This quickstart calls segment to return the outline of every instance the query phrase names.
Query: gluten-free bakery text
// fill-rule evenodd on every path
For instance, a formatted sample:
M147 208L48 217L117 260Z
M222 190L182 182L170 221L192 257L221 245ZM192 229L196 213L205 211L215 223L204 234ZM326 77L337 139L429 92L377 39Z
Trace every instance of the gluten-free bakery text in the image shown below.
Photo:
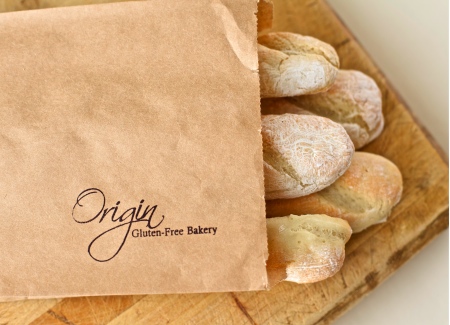
M216 235L217 227L203 227L199 226L195 227L189 226L188 227L179 229L165 228L162 230L150 230L134 229L132 232L132 237L138 238L141 237L159 237L166 236L164 237L173 236L196 235Z
M117 201L115 205L111 207L106 207L106 198L104 193L100 189L94 188L90 188L81 192L78 196L72 210L72 216L75 221L80 224L96 223L107 226L106 230L103 229L88 245L88 253L93 260L100 262L107 262L117 256L124 246L130 236L134 238L153 237L172 237L198 235L210 235L215 236L217 232L217 227L189 226L182 228L163 227L162 223L165 219L165 216L157 212L158 205L147 205L143 199L139 203L137 206L122 208L121 202Z

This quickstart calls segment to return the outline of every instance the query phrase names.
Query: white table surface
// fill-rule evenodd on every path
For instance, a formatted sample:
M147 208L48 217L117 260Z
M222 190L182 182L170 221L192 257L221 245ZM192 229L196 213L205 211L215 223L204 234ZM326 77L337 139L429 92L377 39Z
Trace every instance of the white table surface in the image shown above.
M327 0L330 4L401 95L413 113L430 132L448 155L448 123L449 119L448 92L449 88L448 77L449 66L448 61L449 46L448 39L448 29L449 1L442 0ZM333 324L338 325L389 325L394 324L423 325L448 324L449 310L449 287L448 272L449 268L448 229L433 241L389 278Z

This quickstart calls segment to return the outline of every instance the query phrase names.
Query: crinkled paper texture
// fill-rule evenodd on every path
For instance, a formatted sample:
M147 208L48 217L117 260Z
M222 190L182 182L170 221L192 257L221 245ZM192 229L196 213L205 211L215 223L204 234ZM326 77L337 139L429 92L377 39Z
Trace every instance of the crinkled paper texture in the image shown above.
M258 290L267 288L266 264L267 248L265 219L256 40L256 1L176 0L153 0L0 14L0 207L2 214L0 233L0 295L3 299L72 296ZM155 231L149 238L139 234ZM193 234L194 229L200 229L201 234Z

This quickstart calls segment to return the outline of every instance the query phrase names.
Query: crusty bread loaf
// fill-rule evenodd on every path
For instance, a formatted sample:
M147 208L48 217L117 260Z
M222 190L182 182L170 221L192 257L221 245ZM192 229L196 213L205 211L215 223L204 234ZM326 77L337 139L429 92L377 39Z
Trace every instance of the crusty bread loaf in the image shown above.
M284 217L267 219L269 257L267 267L270 287L283 280L301 283L307 283L320 281L334 275L342 266L345 255L345 244L351 236L351 229L346 221L324 215L305 215L299 216L292 215Z
M258 32L259 32L272 28L273 16L273 4L272 0L259 0L258 2L257 23L257 28Z
M374 224L384 221L390 214L393 207L399 202L402 192L402 179L400 171L392 162L381 156L364 152L355 152L350 166L343 176L330 186L319 192L306 196L289 200L272 200L266 202L266 217L276 217L291 214L323 214L347 220L352 228L354 233L359 232Z
M342 124L349 134L357 149L360 148L374 139L382 132L384 125L384 120L382 110L382 97L381 92L375 81L370 77L361 72L353 70L339 70L335 82L328 91L323 93L292 98L293 103L318 115L327 117Z
M315 93L327 90L334 83L339 66L339 59L334 48L327 44L314 38L297 34L285 32L279 32L275 33L269 33L258 38L259 46L258 45L259 66L261 90L261 97L280 97L295 96Z
M317 94L281 99L262 100L262 114L281 114L288 113L305 114L305 110L309 111L317 115L326 117L343 125L353 142L357 150L377 137L382 131L384 124L384 120L382 110L382 97L381 92L374 80L361 72L352 70L339 70L336 80L329 90Z
M353 144L342 126L326 118L315 116L285 114L283 115L270 115L262 116L262 129L266 199L293 198L310 194L328 186L344 173L350 164L354 149Z

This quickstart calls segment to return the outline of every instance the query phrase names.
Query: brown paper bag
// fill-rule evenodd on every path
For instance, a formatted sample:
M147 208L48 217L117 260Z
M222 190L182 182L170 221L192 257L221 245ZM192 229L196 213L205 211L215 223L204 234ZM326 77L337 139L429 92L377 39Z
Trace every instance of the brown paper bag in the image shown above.
M0 295L3 299L95 295L255 290L265 289L267 285L265 265L267 246L265 223L256 40L256 1L179 0L175 1L153 0L0 14L0 206L2 213L2 225L0 229Z

